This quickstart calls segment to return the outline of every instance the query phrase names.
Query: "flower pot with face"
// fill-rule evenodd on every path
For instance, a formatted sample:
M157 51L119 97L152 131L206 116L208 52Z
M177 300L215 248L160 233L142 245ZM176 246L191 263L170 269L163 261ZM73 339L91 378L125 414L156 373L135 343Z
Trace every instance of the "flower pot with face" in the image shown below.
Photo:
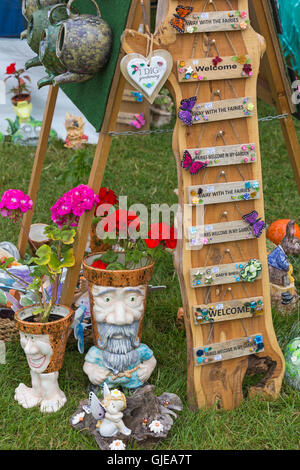
M67 307L56 305L52 310L49 320L54 320L47 323L41 323L35 322L32 313L36 306L25 307L17 312L15 316L16 322L16 326L20 333L20 343L25 353L30 370L32 387L28 387L22 383L15 389L15 400L25 408L31 408L39 405L42 412L54 412L58 410L65 404L66 400L65 394L60 389L58 383L58 375L63 363L68 334L74 315L73 311Z
M126 388L131 389L137 388L147 381L155 367L156 361L150 348L140 341L148 288L154 267L153 263L148 264L146 260L134 269L130 270L103 270L92 267L93 262L102 254L98 253L87 257L83 262L83 276L88 280L94 341L94 345L88 352L85 358L84 371L88 376L92 384L99 385L105 382L110 387L121 385ZM120 262L124 255L119 254Z
M89 80L106 64L110 56L112 45L112 32L110 27L101 17L99 8L95 0L91 0L97 9L98 15L81 15L70 12L70 16L68 20L63 22L60 27L56 47L56 55L67 69L66 73L56 76L53 81L53 85L60 85L65 83L82 82ZM54 13L57 7L53 7L50 17L51 24ZM68 10L70 10L74 0L70 0L68 4Z
M42 35L43 31L49 26L50 22L49 18L50 12L53 7L50 6L45 8L39 9L34 12L28 24L27 33L26 37L28 44L35 53L38 54ZM68 17L65 4L59 4L56 8L51 17L52 23L53 25L67 18Z

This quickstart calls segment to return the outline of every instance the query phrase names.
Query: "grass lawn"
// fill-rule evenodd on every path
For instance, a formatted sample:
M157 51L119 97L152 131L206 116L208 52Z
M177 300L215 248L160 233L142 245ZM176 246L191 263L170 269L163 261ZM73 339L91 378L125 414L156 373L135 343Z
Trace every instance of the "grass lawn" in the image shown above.
M157 449L178 449L182 450L211 449L237 450L252 449L299 449L299 417L300 393L284 384L279 399L273 402L264 401L258 398L253 400L245 399L242 405L234 411L202 410L193 413L188 409L186 401L186 347L185 332L176 327L176 315L181 299L177 278L174 272L171 255L167 254L156 268L153 285L167 285L167 291L150 294L145 319L143 341L153 349L158 363L150 381L156 388L157 396L165 391L176 393L182 398L184 405L167 439L158 445ZM43 416L38 409L25 410L14 401L14 390L21 381L29 386L29 372L25 356L18 343L10 343L7 348L7 364L0 367L0 449L99 449L91 436L74 431L68 422L79 401L87 396L88 379L82 370L85 355L78 354L75 344L68 344L63 368L60 373L60 387L65 391L68 402L58 413ZM177 187L177 177L171 146L172 133L147 136L114 137L103 184L112 188L120 195L128 195L128 204L143 203L148 206L152 203L166 203L170 205L178 201L173 189ZM279 121L261 123L260 127L266 219L268 223L280 218L293 218L300 224L300 201L289 160ZM50 222L50 206L66 191L79 182L60 179L67 167L73 152L63 148L61 141L49 147L42 176L41 188L34 216L34 222ZM27 191L35 149L6 144L0 146L0 195L5 189L18 188ZM299 312L295 311L293 316L284 319L274 311L274 325L281 348L300 333ZM8 240L17 243L18 230L6 220L0 219L0 240ZM300 290L300 260L295 259L294 263L296 282ZM275 111L260 102L259 107L260 116L271 114ZM89 146L86 151L86 161L87 169L95 148ZM74 162L69 167L76 178L76 166ZM87 171L80 183L87 183ZM300 133L300 123L296 122L297 128ZM250 384L245 379L245 388Z

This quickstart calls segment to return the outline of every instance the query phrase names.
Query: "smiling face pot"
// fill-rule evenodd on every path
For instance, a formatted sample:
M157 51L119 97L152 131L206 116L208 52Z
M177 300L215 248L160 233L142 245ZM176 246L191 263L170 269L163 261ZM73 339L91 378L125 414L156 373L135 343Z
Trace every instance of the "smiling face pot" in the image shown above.
M20 344L24 351L30 370L32 384L31 388L21 383L15 391L15 400L25 408L30 408L39 405L42 412L53 412L58 410L65 404L66 400L65 394L60 389L58 383L58 374L63 364L69 329L73 320L74 312L67 307L56 305L52 311L52 315L56 315L56 321L45 323L39 323L32 321L32 312L37 306L26 307L15 313L16 326L20 333Z

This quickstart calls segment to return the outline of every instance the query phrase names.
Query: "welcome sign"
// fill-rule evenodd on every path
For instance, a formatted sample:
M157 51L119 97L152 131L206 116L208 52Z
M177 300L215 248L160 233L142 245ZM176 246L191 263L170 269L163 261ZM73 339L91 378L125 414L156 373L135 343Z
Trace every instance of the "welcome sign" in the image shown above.
M195 227L189 227L188 232L188 239L190 248L200 249L204 246L208 245L242 240L255 238L249 224L242 220L227 222L208 225Z
M177 63L178 82L185 82L227 79L246 78L253 76L250 56L231 56L229 57L223 57L195 59L179 60Z
M254 298L227 301L219 303L213 303L206 305L193 306L193 316L195 325L228 321L245 318L250 318L263 315L263 309L264 305L263 301L263 297L252 297Z
M191 156L194 161L200 161L206 164L210 167L226 166L230 165L241 164L248 164L255 163L257 159L257 155L256 144L252 143L246 143L244 144L234 145L213 147L203 148L185 149L184 152L188 152Z

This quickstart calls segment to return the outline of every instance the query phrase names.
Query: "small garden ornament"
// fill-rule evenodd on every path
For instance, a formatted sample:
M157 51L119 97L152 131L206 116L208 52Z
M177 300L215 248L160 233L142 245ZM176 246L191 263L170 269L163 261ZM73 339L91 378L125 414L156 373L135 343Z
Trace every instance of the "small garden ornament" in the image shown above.
M126 427L122 419L123 415L122 411L126 409L127 404L125 395L117 389L110 391L107 385L104 383L103 391L104 399L101 403L100 401L93 392L90 392L90 396L89 400L91 412L94 418L98 420L97 426L102 437L112 437L119 433L129 436L131 434L131 430Z
M20 332L21 345L24 350L30 370L32 382L32 386L28 387L22 383L15 389L15 400L25 408L29 408L39 405L42 412L54 412L61 408L67 400L64 394L59 388L58 381L58 375L63 363L67 338L73 319L74 314L72 310L59 304L62 281L66 269L73 266L75 261L72 247L79 219L85 211L93 210L98 201L98 197L88 186L80 185L67 193L51 208L52 219L55 224L47 227L44 232L51 241L51 246L45 244L36 249L35 255L27 264L20 267L9 267L15 258L9 258L2 261L0 265L0 271L4 273L4 281L10 278L14 284L14 288L22 293L19 308L15 305L16 312L15 316L16 325ZM3 194L0 203L0 212L3 217L7 217L15 223L21 222L22 215L33 208L33 204L29 196L18 190L10 189Z
M82 118L74 116L68 113L66 113L65 127L67 132L67 135L64 147L74 149L79 149L83 147L88 141L88 137L84 133L84 128L85 124Z
M287 223L286 230L286 234L280 244L269 254L268 258L269 272L271 285L272 299L275 304L279 302L280 310L287 312L289 304L293 310L298 299L297 290L296 292L293 276L293 268L287 256L298 254L300 253L300 239L295 236L295 221L292 220Z

